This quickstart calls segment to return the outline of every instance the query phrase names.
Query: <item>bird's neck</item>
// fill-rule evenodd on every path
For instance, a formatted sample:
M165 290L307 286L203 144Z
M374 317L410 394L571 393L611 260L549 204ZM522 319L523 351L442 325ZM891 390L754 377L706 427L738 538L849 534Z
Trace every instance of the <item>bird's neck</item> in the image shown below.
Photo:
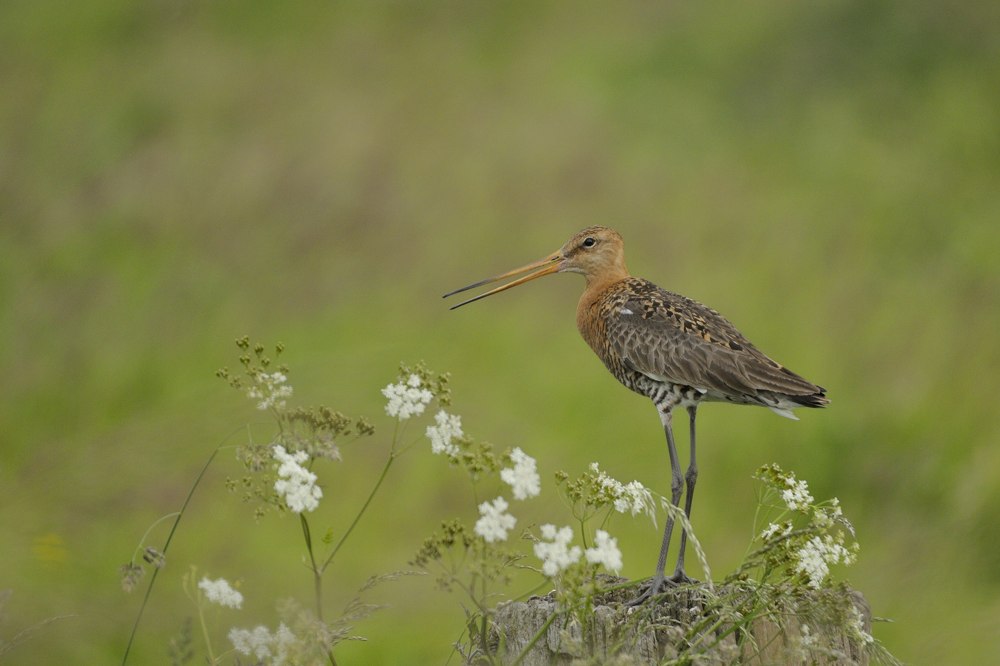
M589 302L596 300L600 295L613 285L631 276L623 262L619 262L613 266L605 269L596 274L589 273L585 274L586 282L586 288L583 299Z
M579 301L577 313L578 325L585 338L589 337L583 330L593 323L591 311L599 302L602 297L616 284L630 277L629 271L622 265L614 270L606 270L597 275L585 274L586 280L586 288Z

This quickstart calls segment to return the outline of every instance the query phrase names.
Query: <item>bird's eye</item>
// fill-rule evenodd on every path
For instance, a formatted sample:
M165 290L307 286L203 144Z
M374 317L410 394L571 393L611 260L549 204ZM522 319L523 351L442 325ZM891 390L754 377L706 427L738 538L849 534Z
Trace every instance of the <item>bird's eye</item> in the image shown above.
M595 239L591 237L587 237L583 242L582 245L583 247L588 248L592 247L597 244Z

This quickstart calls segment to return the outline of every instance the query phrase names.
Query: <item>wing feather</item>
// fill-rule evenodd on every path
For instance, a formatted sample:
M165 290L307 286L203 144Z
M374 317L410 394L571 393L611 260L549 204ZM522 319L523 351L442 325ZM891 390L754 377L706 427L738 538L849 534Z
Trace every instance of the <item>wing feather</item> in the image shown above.
M605 329L613 350L632 369L651 377L729 396L756 396L759 391L797 396L804 396L822 393L822 389L785 368L762 353L719 313L695 301L659 288L651 283L633 278L635 283L616 308L605 309Z

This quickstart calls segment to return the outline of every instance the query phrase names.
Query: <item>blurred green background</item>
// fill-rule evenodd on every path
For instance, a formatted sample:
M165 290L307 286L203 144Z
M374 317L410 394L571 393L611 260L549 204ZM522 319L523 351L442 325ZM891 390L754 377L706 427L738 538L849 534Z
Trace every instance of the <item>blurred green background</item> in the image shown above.
M2 660L14 664L110 663L119 660L141 598L119 590L118 571L151 521L179 507L202 463L216 445L270 432L253 405L212 376L219 365L235 365L235 336L285 342L297 400L373 417L380 434L319 471L326 493L316 524L343 529L374 479L392 430L379 394L403 359L454 373L455 407L470 434L537 456L549 506L516 506L522 527L536 521L566 522L549 480L557 468L576 474L596 459L615 477L669 490L666 450L653 407L616 384L578 336L573 320L581 279L559 275L451 314L440 293L542 256L585 225L609 224L624 234L631 271L720 309L766 352L828 389L834 404L793 423L761 410L709 406L701 411L699 492L694 523L717 573L738 563L751 532L754 469L772 460L808 479L816 497L839 496L858 529L861 561L841 574L866 594L876 615L895 619L874 632L899 658L914 663L1000 662L1000 421L990 390L1000 368L1000 35L997 3L882 2L646 3L326 3L11 0L0 6L0 589L11 589L0 637L62 614ZM192 610L179 585L186 567L244 582L247 607L214 617L215 627L275 625L274 600L290 595L310 599L298 522L271 516L259 524L222 482L240 468L224 454L211 469L178 533L139 634L132 663L163 663L168 641ZM393 468L386 488L330 577L331 610L346 603L368 575L402 569L441 518L476 514L463 479L420 445ZM383 586L371 598L389 606L356 629L371 640L342 648L343 663L444 663L463 623L459 601L415 577ZM659 536L645 521L615 521L630 578L651 573Z

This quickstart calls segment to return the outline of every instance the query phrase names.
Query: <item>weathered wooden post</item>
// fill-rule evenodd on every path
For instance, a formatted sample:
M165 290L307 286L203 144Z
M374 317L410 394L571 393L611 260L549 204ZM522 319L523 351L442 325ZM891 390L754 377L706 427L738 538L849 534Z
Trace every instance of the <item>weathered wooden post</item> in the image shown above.
M582 622L570 614L559 615L555 594L498 605L487 651L500 663L539 666L574 663L659 664L689 655L697 664L750 664L757 665L794 664L867 665L866 642L870 642L871 612L862 594L843 588L836 590L773 590L695 585L673 589L656 602L632 608L622 603L634 594L634 589L611 592L596 599L592 615Z

